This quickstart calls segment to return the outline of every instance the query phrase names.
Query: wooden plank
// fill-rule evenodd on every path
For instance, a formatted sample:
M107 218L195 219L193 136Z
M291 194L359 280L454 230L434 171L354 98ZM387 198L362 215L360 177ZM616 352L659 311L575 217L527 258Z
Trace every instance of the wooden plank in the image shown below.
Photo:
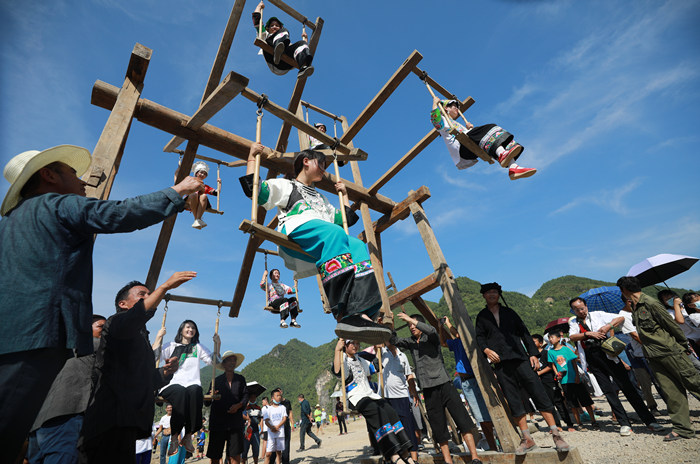
M254 45L260 48L265 52L273 56L274 52L273 47L263 40L258 37L256 37L254 41ZM295 59L286 54L282 54L281 60L294 68L298 69L299 66Z
M239 226L239 230L240 230L246 233L255 234L255 235L278 245L310 256L296 243L292 241L284 234L273 229L270 229L258 223L245 219L244 219Z
M245 6L245 0L236 0L233 6L228 20L207 82L203 94L200 105L204 102L217 86L221 78L240 19L243 10ZM187 139L176 136L168 142L167 146L177 147ZM167 149L163 151L172 151Z
M459 101L455 94L451 93L445 88L434 80L433 78L426 74L425 82L427 82L432 88L436 90L441 94L447 99L454 99ZM419 78L423 78L424 74L422 73L425 72L416 66L412 70L414 74L416 74Z
M441 287L455 326L458 330L461 339L486 403L504 452L513 452L519 444L520 438L513 428L511 420L505 409L505 399L496 385L496 380L493 370L487 362L476 342L474 327L460 294L458 286L441 250L433 230L428 221L424 210L420 204L413 201L410 205L411 213L417 225Z
M184 127L183 122L190 119L185 115L146 99L140 99L136 107L135 117L141 122L174 135L184 136L188 139L197 140L200 144L246 161L252 141L206 123L196 131ZM370 195L367 189L359 187L349 180L344 180L351 201L365 201L371 209L383 213L389 213L395 204L391 199L379 194ZM98 80L93 87L92 104L111 110L116 100L119 90L114 86ZM266 148L262 162L263 167L279 172L289 172L291 165L291 159L268 157L272 150ZM328 178L316 184L317 188L328 192L335 193L334 183Z
M309 148L310 144L309 136L302 131L297 129L297 133L299 142L299 146L300 152ZM296 113L297 117L303 119L304 115L301 106L298 106Z
M390 78L389 80L379 92L365 108L341 138L341 143L346 143L352 140L360 130L379 109L422 58L422 55L415 49L411 54Z
M231 71L221 83L200 106L193 116L188 121L185 126L190 129L196 130L222 109L248 85L248 78ZM181 142L178 138L174 138L164 147L163 151L168 152L174 151Z
M165 299L171 301L188 303L197 304L218 306L225 307L231 307L231 302L220 300L210 299L195 297L179 295L175 295L168 293L165 295Z
M229 167L239 167L244 166L248 163L246 161L240 160L228 162L215 158L209 157L204 155L196 154L194 158L198 159ZM176 149L171 152L181 155L185 154L183 150Z
M305 25L313 30L316 28L315 24L311 22L304 16L282 1L280 0L267 0L272 4L276 6L283 11L301 23Z
M419 295L410 301L416 306L416 307L420 313L424 316L427 322L434 327L439 331L440 329L440 324L438 318L432 310L423 299Z
M152 291L156 288L158 279L160 274L174 226L178 215L176 214L166 219L162 224L157 243L152 258L148 273L146 279L146 287ZM182 181L189 173L191 169L198 146L197 142L189 141L182 159L175 183L176 184Z
M86 183L86 196L101 199L107 199L120 164L129 131L141 93L145 76L152 53L152 50L137 43L132 51L124 82L118 94L114 105L92 154L92 159L90 168L82 178Z
M276 256L280 256L279 255L278 251L274 250L265 249L261 248L257 248L256 252L261 253L268 254Z
M439 136L439 132L435 129L432 129L413 147L396 163L369 188L369 192L373 194L378 192L380 188L387 183L405 167L411 161ZM461 110L466 111L474 102L473 98L469 97L461 102Z
M414 299L419 296L438 287L439 283L434 272L428 276L413 284L408 287L389 296L390 304L392 309Z
M293 113L268 99L262 108L298 129L326 144L332 146L335 142L332 137L309 124L302 118L297 117L296 111ZM241 95L253 102L256 103L260 100L261 95L247 87L242 90ZM337 153L349 154L352 149L345 144L341 142L336 149Z
M295 85L287 108L291 112L295 114L297 113L307 78L296 78ZM309 42L309 51L311 55L315 55L322 31L324 22L322 18L318 17L316 23L316 27ZM281 151L286 151L290 131L292 126L285 121L282 126L279 133L276 145L276 150Z
M384 215L373 223L373 229L375 234L381 233L400 220L406 219L409 215L409 210L410 204L416 202L421 203L431 197L430 192L427 186L421 186L417 191L413 191L406 199L401 202L396 204L390 213ZM358 235L359 240L366 241L366 235L364 231Z
M306 107L327 117L337 121L341 121L341 116L336 115L332 113L310 103L305 101L300 101L301 105Z
M456 128L452 128L449 132L451 136L452 135L456 137L460 144L466 147L484 161L490 164L494 164L494 159L490 156L478 145L474 142L465 134L461 132Z

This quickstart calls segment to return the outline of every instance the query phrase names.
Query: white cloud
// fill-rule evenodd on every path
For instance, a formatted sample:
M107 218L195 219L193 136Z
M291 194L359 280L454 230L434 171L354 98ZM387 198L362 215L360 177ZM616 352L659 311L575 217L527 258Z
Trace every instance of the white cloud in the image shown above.
M550 213L550 216L558 214L578 207L584 205L595 205L603 209L622 215L628 214L629 212L623 201L626 195L638 187L641 183L642 179L638 178L617 189L609 190L605 189L592 194L578 197Z

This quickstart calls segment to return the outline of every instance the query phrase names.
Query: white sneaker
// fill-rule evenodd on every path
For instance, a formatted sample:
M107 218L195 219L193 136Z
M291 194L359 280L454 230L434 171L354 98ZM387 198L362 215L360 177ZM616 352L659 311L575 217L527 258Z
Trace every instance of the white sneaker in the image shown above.
M200 221L197 219L196 218L191 227L197 229L201 229Z
M199 219L200 229L206 227L207 225L208 224L201 219Z
M620 429L620 435L623 436L630 436L632 432L631 427L629 426L621 426Z
M280 323L280 327L283 328L287 328L289 327L287 323L285 322L287 321L281 321Z

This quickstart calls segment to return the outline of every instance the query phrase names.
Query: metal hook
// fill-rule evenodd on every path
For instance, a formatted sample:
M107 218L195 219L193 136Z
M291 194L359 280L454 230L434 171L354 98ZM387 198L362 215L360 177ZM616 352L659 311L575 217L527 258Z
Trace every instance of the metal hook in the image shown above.
M427 81L426 80L428 76L427 72L424 69L419 76L419 79L423 81Z

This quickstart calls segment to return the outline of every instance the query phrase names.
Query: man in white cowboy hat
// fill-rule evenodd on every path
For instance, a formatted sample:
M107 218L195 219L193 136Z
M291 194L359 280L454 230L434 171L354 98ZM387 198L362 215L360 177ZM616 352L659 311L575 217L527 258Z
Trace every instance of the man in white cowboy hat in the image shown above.
M227 456L223 462L232 462L236 464L240 464L244 445L244 431L245 421L243 417L243 413L248 404L249 395L245 378L241 375L234 372L237 367L244 361L244 354L227 351L223 353L221 362L217 367L225 372L214 379L214 393L220 395L219 399L212 402L209 422L210 438L206 456L215 464L221 462L225 445L226 443Z
M85 197L85 183L79 178L89 167L92 158L86 149L70 145L62 145L42 151L26 151L12 158L4 168L4 176L11 185L1 205L0 236L0 314L5 325L13 328L4 334L0 352L0 414L3 418L0 433L3 454L14 456L23 442L55 377L70 354L84 355L93 352L91 329L92 307L92 255L94 234L128 232L155 224L184 209L183 196L203 188L201 181L189 177L174 187L123 201L104 201Z

